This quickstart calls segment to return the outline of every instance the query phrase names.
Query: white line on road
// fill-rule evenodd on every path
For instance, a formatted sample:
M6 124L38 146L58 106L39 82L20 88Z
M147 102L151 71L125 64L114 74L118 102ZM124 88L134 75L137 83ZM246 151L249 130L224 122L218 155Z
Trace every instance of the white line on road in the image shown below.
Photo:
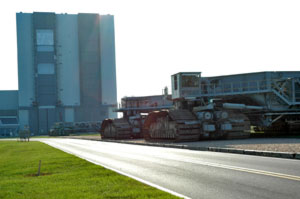
M129 158L130 159L149 161L153 162L154 160L153 158L167 159L173 161L187 162L188 163L197 164L207 166L232 170L250 173L275 177L291 180L298 181L300 181L300 176L291 175L273 172L267 171L248 168L228 165L217 163L208 162L189 157L183 157L178 155L164 154L156 151L156 152L152 150L150 151L130 151L132 150L128 149L125 151L121 150L123 149L118 150L115 148L111 148L107 154L111 154ZM93 147L82 144L74 143L68 143L70 144L77 147L84 149L88 149L98 151L98 150ZM106 152L102 150L98 152L106 153ZM146 159L145 154L149 155ZM82 145L83 146L78 146L78 145Z
M149 161L154 161L153 157L154 158L167 159L173 161L187 162L189 163L196 164L213 167L226 169L250 173L275 177L292 180L299 181L300 181L300 176L291 175L273 172L267 171L248 168L228 165L216 163L208 162L189 157L183 157L178 155L164 154L156 151L156 152L152 150L150 151L132 151L129 149L125 150L127 151L119 150L115 149L115 147L110 149L108 153L102 150L98 152L117 155L131 159ZM82 144L78 143L69 143L67 144L72 145L75 147L85 149L89 149L95 151L99 151L96 148ZM149 158L147 158L143 155L147 154ZM148 159L151 158L152 160Z
M42 142L56 148L61 150L65 152L76 156L97 165L99 165L103 167L116 172L120 174L134 179L143 183L161 190L169 193L173 195L177 196L181 198L189 199L191 198L184 195L180 194L176 192L160 186L156 184L150 182L142 179L138 177L132 175L124 172L117 169L112 168L108 166L104 165L100 163L87 158L77 154L73 153L73 152L63 148L61 146L57 145L52 142L53 143L50 143L46 141L40 141Z

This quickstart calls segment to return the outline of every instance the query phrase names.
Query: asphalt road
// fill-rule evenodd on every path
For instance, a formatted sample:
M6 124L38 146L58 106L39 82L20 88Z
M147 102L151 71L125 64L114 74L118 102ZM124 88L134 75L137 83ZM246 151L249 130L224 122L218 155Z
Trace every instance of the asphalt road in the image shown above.
M173 191L187 197L194 198L244 198L269 198L273 199L300 198L300 160L294 160L254 156L234 154L166 148L113 143L73 139L38 139L41 141L52 146L108 168L158 187L167 191Z

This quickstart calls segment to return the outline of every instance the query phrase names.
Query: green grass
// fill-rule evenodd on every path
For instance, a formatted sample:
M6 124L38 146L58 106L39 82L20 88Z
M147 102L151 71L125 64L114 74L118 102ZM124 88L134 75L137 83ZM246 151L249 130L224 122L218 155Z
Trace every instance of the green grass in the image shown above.
M55 136L41 135L38 135L34 136L29 137L31 138L55 138Z
M0 141L0 198L9 198L13 199L18 198L22 199L49 198L61 199L70 198L82 198L86 199L93 198L177 198L174 196L124 176L118 174L102 167L98 166L49 146L39 142L30 142ZM36 175L38 168L39 160L42 160L41 173L43 175L37 177Z
M99 136L100 138L100 133L79 133L75 134L70 134L70 136Z

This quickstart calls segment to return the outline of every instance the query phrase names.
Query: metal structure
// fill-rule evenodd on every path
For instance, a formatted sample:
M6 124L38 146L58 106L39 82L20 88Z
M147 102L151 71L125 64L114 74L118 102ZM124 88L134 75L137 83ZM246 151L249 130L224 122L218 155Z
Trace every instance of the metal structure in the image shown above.
M147 96L139 97L125 97L121 99L121 106L114 111L123 113L123 118L117 119L107 119L103 121L100 130L102 138L112 138L116 139L129 138L138 138L143 137L143 125L146 118L149 112L156 111L154 110L170 109L172 106L171 96L166 94L164 95Z
M179 141L185 140L190 141L205 138L209 138L213 139L218 138L249 138L251 125L261 130L278 130L282 132L300 128L300 72L281 72L264 72L211 77L201 77L201 73L188 72L176 74L172 76L172 99L174 103L174 110L154 112L149 114L145 122L144 128L147 133L146 139L165 139Z
M101 124L103 122L74 122L76 123L70 122L56 122L51 128L49 132L49 135L52 136L67 136L71 134L76 134L85 132L89 132L89 133L93 132L97 132L100 130Z

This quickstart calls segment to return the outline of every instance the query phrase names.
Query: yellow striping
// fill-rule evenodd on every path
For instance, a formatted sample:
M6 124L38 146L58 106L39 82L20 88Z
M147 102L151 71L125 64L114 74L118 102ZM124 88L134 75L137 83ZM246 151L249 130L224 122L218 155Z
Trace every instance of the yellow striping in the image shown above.
M293 180L300 181L300 177L299 176L295 176L283 174L270 172L255 170L244 169L236 168L231 168L229 169L235 170L251 173L259 174L264 175L276 177L288 179Z
M266 171L253 169L227 165L217 163L207 162L199 160L192 158L181 158L182 159L180 161L192 163L201 165L214 167L219 168L228 169L232 170L245 172L262 175L275 177L292 180L296 181L300 181L300 176L298 176L286 174L279 173ZM172 156L164 157L166 159L175 160L181 159L178 157L175 155L176 156Z
M246 172L251 173L263 175L276 177L281 178L287 179L291 180L300 181L300 176L296 176L292 175L278 173L265 171L253 169L239 167L226 165L211 163L206 162L204 165L216 167L227 169L233 170Z

